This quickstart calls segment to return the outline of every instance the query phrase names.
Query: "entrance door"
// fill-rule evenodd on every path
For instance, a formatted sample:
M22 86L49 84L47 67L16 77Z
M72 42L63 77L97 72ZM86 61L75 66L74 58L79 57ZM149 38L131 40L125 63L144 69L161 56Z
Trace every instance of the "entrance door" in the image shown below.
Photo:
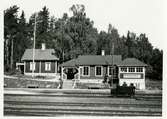
M67 75L67 79L71 80L75 78L74 77L73 68L68 68Z
M65 67L63 71L66 75L67 77L67 79L71 80L75 78L75 74L79 73L78 72L78 69L74 67L75 68L71 67L67 67L66 68Z
M24 74L24 65L20 65L21 74Z

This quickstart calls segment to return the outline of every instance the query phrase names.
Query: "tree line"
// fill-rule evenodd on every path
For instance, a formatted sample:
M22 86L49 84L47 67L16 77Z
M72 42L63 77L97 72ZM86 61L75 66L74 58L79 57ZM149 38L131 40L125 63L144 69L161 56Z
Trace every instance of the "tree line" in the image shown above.
M162 63L163 51L153 47L145 33L141 33L139 36L134 33L129 31L126 35L121 36L118 31L113 25L109 24L108 27L108 31L102 31L98 32L97 28L94 27L94 23L91 19L86 16L85 7L86 6L77 4L70 7L69 9L72 13L72 16L70 16L65 12L61 18L57 18L54 16L50 16L49 9L45 6L38 12L31 15L29 19L26 19L24 11L22 11L20 16L18 15L19 7L15 5L5 10L4 11L4 71L8 72L14 69L16 62L21 62L21 58L26 48L33 48L33 34L34 28L35 14L37 15L36 32L36 49L41 48L41 43L46 43L46 47L55 49L55 55L60 58L60 63L71 59L76 58L80 55L101 55L101 50L105 50L105 54L110 55L114 53L116 55L122 55L123 59L129 57L134 57L142 61L148 65L147 70L147 76L153 79L162 80Z

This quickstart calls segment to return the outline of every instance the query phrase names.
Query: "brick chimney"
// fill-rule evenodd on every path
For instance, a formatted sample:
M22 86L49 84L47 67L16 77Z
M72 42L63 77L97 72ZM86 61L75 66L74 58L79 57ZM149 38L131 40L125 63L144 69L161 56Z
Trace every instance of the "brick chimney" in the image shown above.
M45 43L42 43L42 48L40 49L45 50L46 48Z
M105 54L105 50L102 50L101 53L102 56L106 55Z

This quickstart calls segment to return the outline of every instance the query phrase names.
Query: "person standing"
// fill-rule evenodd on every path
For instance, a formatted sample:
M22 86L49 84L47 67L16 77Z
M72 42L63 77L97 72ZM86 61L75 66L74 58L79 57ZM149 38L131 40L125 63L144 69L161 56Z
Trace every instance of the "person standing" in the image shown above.
M108 81L108 75L106 73L104 77L103 83L107 83Z
M60 76L59 81L58 89L62 89L63 87L63 80L61 78Z

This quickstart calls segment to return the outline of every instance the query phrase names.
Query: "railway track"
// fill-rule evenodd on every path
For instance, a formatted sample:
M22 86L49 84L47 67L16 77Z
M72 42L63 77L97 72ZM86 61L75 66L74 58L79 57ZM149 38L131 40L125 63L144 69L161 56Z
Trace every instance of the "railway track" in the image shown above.
M106 94L96 94L84 93L85 94L80 93L82 94L76 93L71 94L73 93L39 93L37 94L27 94L25 95L27 96L42 96L47 97L45 96L49 97L53 97L57 96L62 97L81 97L90 98L95 97L102 98L115 97L114 95ZM133 97L131 98L145 98L145 99L147 98L152 99L150 98L154 99L158 99L161 100L162 98L162 94L137 94ZM17 96L21 96L26 94L4 94L7 95L5 96L10 95ZM121 97L125 97L127 96L123 96ZM117 96L120 97L122 96ZM128 95L127 97L129 98Z
M84 109L86 110L82 109L58 109L60 108L54 109L49 109L33 108L35 109L29 108L14 108L16 107L12 108L11 107L9 108L5 108L5 110L4 114L7 115L12 115L29 116L51 116L66 115L64 116L71 115L76 115L83 116L81 115L91 116L89 115L94 116L161 116L161 111L140 111L124 110L96 110L90 109L92 110Z
M148 94L142 95L141 94L137 95L133 98L115 97L111 97L110 95L94 94L95 95L89 94L57 94L53 95L43 94L36 95L24 94L26 95L20 94L5 94L4 97L4 115L7 116L60 116L64 115L66 116L70 115L85 116L161 116L162 114L162 95L152 95Z
M137 104L129 104L113 103L88 103L84 102L86 103L80 102L82 103L77 103L61 102L35 102L19 101L4 101L4 104L15 105L17 104L17 106L22 105L38 105L36 106L40 105L43 106L41 105L50 106L78 106L87 107L85 106L98 107L96 106L101 107L105 107L103 106L108 107L134 107L132 108L137 107L135 108L139 107L137 108L141 107L141 108L145 106L147 106L147 108L161 108L162 106L162 104L155 104L154 102L152 103L146 104L148 105L140 103L139 104L135 103Z

